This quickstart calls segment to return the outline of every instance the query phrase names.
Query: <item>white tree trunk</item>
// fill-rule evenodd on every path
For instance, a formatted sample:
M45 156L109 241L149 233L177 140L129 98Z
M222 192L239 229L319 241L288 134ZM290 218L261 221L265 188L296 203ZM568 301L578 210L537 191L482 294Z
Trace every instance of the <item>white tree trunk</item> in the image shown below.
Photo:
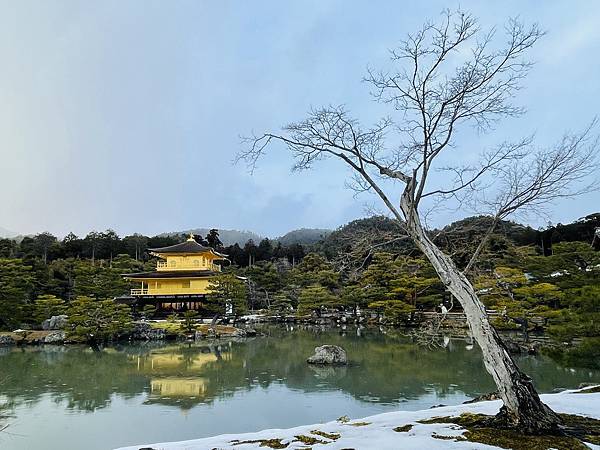
M426 234L415 209L411 207L409 193L402 196L401 208L406 220L408 232L420 249L430 261L444 285L461 304L474 338L481 348L486 369L492 376L504 404L497 419L507 422L506 423L532 433L556 430L560 420L558 416L540 400L530 378L519 370L495 329L491 326L483 305L470 282L456 266L449 256L443 253Z

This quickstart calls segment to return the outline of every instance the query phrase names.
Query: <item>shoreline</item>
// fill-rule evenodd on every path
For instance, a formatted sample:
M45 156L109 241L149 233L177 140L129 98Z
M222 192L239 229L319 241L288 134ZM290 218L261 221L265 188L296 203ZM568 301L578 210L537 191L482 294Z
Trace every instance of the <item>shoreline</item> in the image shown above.
M351 449L359 450L436 449L458 448L463 449L479 449L502 448L477 441L470 440L468 427L450 423L435 422L437 418L457 417L461 414L497 414L502 401L494 400L453 406L434 407L427 410L413 411L395 411L352 420L344 417L326 423L306 425L285 429L268 429L252 433L226 434L186 441L145 444L121 447L114 450L205 450L209 449L230 450L243 450L273 448L296 450L311 448L332 450ZM555 394L541 394L542 400L559 413L600 419L600 393L597 388L587 388L565 391ZM600 445L586 444L593 449L600 449ZM546 439L560 439L552 437L539 437ZM539 438L530 436L531 441ZM557 448L569 448L558 445Z
M241 317L234 321L228 321L215 325L214 332L208 321L198 321L193 332L186 332L181 329L182 321L172 322L164 320L135 321L133 330L119 338L108 341L106 344L116 344L128 342L161 341L198 341L217 338L243 338L261 336L254 327L270 326L283 327L314 327L324 329L335 329L343 333L353 330L378 331L385 334L395 332L404 332L407 337L418 335L417 327L379 324L371 322L348 321L335 317L310 317L251 315ZM83 339L71 337L66 329L29 330L0 331L0 347L15 346L58 345L76 345L87 344ZM538 354L542 346L548 345L548 338L542 333L531 333L526 341L520 332L515 330L500 330L511 354ZM443 327L435 334L430 336L466 339L471 339L467 328L450 326Z

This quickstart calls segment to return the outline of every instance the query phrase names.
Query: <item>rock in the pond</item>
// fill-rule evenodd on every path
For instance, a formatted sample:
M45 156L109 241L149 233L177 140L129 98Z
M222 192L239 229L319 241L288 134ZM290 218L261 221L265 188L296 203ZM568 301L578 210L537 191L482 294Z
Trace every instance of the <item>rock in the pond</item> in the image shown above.
M308 358L307 362L310 364L340 364L342 365L347 364L347 355L344 349L338 346L334 345L324 345L315 348L315 354Z
M44 339L44 343L49 344L59 344L64 342L66 338L66 333L62 330L57 330L50 332Z
M515 340L508 338L504 338L503 341L504 344L509 353L514 354L518 354L525 353L525 349L524 348L520 343Z
M468 404L480 402L484 401L497 400L501 399L500 395L496 392L492 392L490 393L481 395L473 399L469 400L463 402L463 404Z
M15 341L11 336L7 335L0 335L0 346L3 345L13 345L16 343Z
M57 316L52 316L51 318L47 319L42 322L42 330L61 330L66 328L68 321L68 315L59 315Z

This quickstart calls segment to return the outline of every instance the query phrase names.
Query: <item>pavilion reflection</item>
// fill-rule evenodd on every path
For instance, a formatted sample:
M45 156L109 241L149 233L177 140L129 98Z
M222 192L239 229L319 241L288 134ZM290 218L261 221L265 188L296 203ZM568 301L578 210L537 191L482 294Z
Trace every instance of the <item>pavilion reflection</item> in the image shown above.
M137 372L148 377L150 383L147 404L161 404L177 406L183 409L188 409L197 404L212 401L218 393L218 386L213 381L215 372L234 359L229 345L201 346L192 344L186 345L177 344L152 350L146 354L134 356Z

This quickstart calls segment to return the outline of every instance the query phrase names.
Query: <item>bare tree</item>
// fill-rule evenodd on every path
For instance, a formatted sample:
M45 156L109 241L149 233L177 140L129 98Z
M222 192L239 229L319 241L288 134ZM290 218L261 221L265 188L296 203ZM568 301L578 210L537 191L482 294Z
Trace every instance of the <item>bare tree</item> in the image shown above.
M378 72L370 70L366 79L376 99L393 107L395 119L386 118L365 129L342 107L327 107L311 111L305 120L284 126L282 133L267 133L243 139L247 147L237 156L253 169L258 158L275 142L284 143L295 158L297 170L310 168L317 161L331 157L339 158L354 170L354 189L374 191L434 267L442 282L462 306L473 336L481 348L485 365L495 382L504 404L494 423L532 433L560 432L560 418L540 400L530 378L519 369L489 321L485 310L465 272L460 270L450 256L434 244L422 219L427 206L448 202L459 207L475 207L493 220L488 236L498 221L521 210L538 211L553 200L578 194L590 188L582 183L597 167L595 160L596 141L591 139L591 126L578 134L568 134L550 149L534 149L531 137L515 143L505 142L490 150L481 151L479 160L465 165L447 164L448 161L469 161L468 152L461 152L455 141L456 129L471 123L480 131L489 130L492 124L503 117L517 116L525 112L512 102L532 64L523 57L543 34L536 25L527 27L515 20L510 20L505 29L507 40L499 45L495 30L483 33L472 15L445 11L439 24L428 23L391 52L392 70ZM471 267L484 245L484 241L475 252L467 270ZM449 182L447 176L439 176L440 171L455 174Z
M356 281L371 261L375 253L390 251L402 243L404 247L410 238L400 227L394 227L394 229L388 229L381 227L377 219L388 220L381 216L372 218L377 220L366 227L362 227L354 229L349 233L344 233L338 232L333 239L336 246L343 248L343 251L339 251L331 260L335 268L351 281Z

